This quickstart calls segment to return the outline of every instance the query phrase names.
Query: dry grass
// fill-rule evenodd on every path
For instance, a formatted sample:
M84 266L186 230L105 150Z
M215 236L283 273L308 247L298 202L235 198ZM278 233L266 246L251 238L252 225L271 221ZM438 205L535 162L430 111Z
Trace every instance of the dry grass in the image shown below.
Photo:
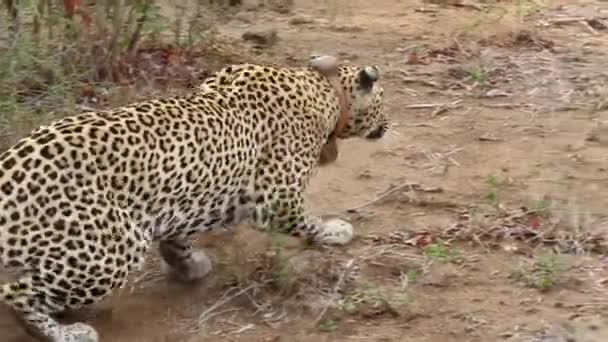
M89 16L70 18L64 7L41 0L42 7L38 7L32 2L15 2L18 15L14 20L5 12L0 12L0 21L13 24L0 29L0 77L3 81L0 87L0 133L19 136L42 123L78 112L116 106L162 93L166 95L170 88L174 93L197 84L211 71L240 54L238 45L224 41L214 29L221 12L213 6L205 8L204 1L192 1L187 11L182 2L160 6L153 0L146 0L122 5L120 0L111 5L101 2L97 5L79 9L77 13L86 11Z
M471 11L467 12L466 15L460 16L454 24L453 37L474 41L507 41L512 39L522 32L530 30L531 26L526 22L531 19L539 12L547 6L544 2L535 0L520 0L498 5L490 5L483 8L482 13ZM536 33L536 29L532 32Z

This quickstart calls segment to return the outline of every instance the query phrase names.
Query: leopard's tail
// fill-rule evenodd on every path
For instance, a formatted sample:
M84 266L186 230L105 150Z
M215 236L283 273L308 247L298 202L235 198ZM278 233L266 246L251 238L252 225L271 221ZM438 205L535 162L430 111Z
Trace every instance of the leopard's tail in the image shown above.
M33 297L32 284L32 278L27 276L19 279L13 282L7 283L0 285L0 301L16 309L21 309L27 307L28 299Z

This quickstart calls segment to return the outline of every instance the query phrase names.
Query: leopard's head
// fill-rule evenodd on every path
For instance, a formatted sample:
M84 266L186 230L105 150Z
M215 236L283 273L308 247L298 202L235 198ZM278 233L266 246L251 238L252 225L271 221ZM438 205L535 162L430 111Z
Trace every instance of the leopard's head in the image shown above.
M374 65L364 66L347 66L343 65L338 68L340 80L349 103L350 109L350 117L345 127L340 134L339 138L358 137L362 137L368 139L375 140L383 137L388 130L389 126L389 119L383 108L383 99L384 91L378 82L380 78L380 71L378 67Z

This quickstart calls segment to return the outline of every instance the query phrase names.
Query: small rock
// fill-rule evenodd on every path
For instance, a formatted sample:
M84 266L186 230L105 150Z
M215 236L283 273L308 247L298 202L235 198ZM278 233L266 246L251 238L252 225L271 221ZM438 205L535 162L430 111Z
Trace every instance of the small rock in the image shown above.
M239 12L233 16L233 19L240 21L244 23L248 23L248 24L253 22L252 16L247 12Z
M359 57L357 54L348 52L340 51L342 52L338 52L338 55L342 61L343 60L346 63L350 62L350 61L358 59Z
M445 272L436 271L432 271L426 275L424 280L422 283L423 286L428 286L440 288L445 288L449 287L454 284L454 280L458 278L457 274Z
M357 178L364 179L370 179L372 178L372 174L370 170L366 170L362 172L357 176Z
M266 7L271 10L278 13L283 14L288 14L292 11L295 4L295 0L266 0L265 3Z
M513 94L508 93L508 92L497 89L493 89L491 90L490 90L483 95L483 97L489 98L504 97L509 97Z
M532 308L528 308L523 311L527 314L534 314L540 312L540 310L539 309L535 307L530 307Z
M586 136L585 140L591 142L600 142L600 139L596 132L589 132Z
M498 335L500 338L506 339L510 339L510 338L515 336L516 335L512 332L510 331L506 331L501 333Z
M331 25L327 28L332 31L341 32L361 32L365 30L365 28L364 27L349 25Z
M278 40L278 35L276 30L270 29L271 30L253 31L248 31L242 34L242 39L246 41L252 42L254 44L259 47L270 47L274 45Z
M299 25L312 24L316 22L314 19L300 16L297 16L292 18L288 21L289 26L290 25Z

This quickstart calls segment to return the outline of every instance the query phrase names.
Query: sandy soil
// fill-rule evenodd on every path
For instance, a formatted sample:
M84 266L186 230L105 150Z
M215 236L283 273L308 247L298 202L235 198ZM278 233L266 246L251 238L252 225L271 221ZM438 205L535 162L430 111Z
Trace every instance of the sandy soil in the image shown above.
M74 316L98 327L104 341L122 342L153 341L457 341L607 341L608 329L606 325L608 264L601 256L605 253L606 207L608 98L608 39L607 21L571 21L559 26L552 20L559 17L608 17L608 3L589 1L450 2L443 4L410 0L351 0L297 1L291 14L256 9L241 11L219 29L225 34L239 39L243 31L276 29L279 39L275 45L262 49L257 59L280 64L298 64L312 53L329 53L358 64L373 63L382 67L386 109L394 122L392 133L379 143L355 140L343 141L339 161L321 170L308 193L314 211L320 213L340 212L354 223L357 237L350 246L320 253L339 259L357 258L362 271L360 283L320 317L325 304L306 310L306 302L264 289L253 291L249 277L238 282L244 294L224 304L218 301L228 289L227 273L240 271L218 266L202 285L184 286L166 279L159 270L157 255L152 255L147 270L135 276L131 285L94 310ZM219 265L233 259L239 249L243 274L258 261L245 257L269 250L270 238L244 227L234 236L203 238L200 243ZM6 312L0 312L0 340L8 342L30 342ZM304 248L295 240L281 247L294 255ZM345 210L366 204L354 213ZM550 255L550 246L560 251Z

